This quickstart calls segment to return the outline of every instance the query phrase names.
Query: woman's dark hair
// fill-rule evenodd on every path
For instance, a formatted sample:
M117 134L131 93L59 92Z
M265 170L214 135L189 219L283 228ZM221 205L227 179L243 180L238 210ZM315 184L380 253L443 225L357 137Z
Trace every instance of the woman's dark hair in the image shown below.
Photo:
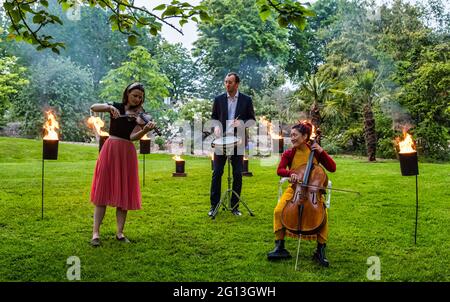
M307 140L309 140L312 133L312 124L306 121L304 121L300 122L300 123L293 126L292 125L292 129L296 129L299 133L308 135L307 136Z
M140 105L145 101L145 89L143 84L138 82L134 82L134 83L129 84L125 89L123 93L122 104L125 105L127 104L128 100L128 96L131 91L137 89L143 92L143 99L141 104Z

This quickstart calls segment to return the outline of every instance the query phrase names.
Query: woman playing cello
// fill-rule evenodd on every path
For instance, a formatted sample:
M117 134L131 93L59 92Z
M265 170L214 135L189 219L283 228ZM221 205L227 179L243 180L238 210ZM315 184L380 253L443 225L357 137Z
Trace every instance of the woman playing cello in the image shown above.
M312 131L312 125L308 122L302 122L293 126L291 130L290 136L293 147L283 153L277 171L278 176L289 177L291 183L282 196L274 210L275 249L268 253L268 260L278 260L291 258L290 253L284 248L284 239L286 235L293 237L297 237L298 235L290 232L282 223L282 214L285 207L294 197L293 183L297 183L301 180L296 172L296 169L306 164L310 154L314 150L314 156L313 163L317 165L319 163L329 171L333 173L336 169L335 162L319 144L313 143L311 147L308 144ZM328 230L327 215L325 211L324 221L316 234L310 235L301 235L301 239L312 240L317 240L317 249L312 257L321 265L327 267L329 263L325 256L325 248L328 235ZM323 196L319 202L323 205Z

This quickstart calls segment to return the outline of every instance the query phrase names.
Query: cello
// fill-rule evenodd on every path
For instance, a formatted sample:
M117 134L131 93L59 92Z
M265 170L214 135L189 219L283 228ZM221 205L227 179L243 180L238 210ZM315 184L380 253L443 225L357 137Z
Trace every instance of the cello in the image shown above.
M293 183L294 194L291 200L288 201L282 212L281 221L283 226L289 231L294 234L300 235L310 235L318 233L318 232L325 222L326 212L325 205L322 200L322 195L326 193L325 189L328 183L328 178L323 168L319 165L313 162L315 151L311 150L307 163L299 167L294 171L302 181L298 183ZM317 141L320 134L319 128L317 130L311 146Z

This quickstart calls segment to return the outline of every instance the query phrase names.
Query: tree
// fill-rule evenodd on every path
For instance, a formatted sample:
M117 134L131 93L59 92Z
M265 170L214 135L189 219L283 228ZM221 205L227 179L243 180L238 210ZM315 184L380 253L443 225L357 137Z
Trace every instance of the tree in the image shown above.
M374 112L378 112L380 99L385 99L386 89L391 92L395 89L387 84L392 73L392 57L377 48L379 37L379 21L370 17L370 12L373 8L368 2L351 2L341 1L336 21L328 27L327 32L323 32L324 39L329 39L326 48L326 63L320 66L318 73L322 79L330 81L334 83L332 100L326 101L324 111L327 116L334 112L334 121L327 125L331 129L341 129L335 131L345 147L351 146L352 151L363 149L358 146L361 142L365 143L366 153L369 161L375 161L378 139L376 131L376 121Z
M109 21L113 30L117 30L128 36L128 42L135 46L139 33L134 29L139 28L145 28L150 34L155 35L160 31L163 24L169 26L182 33L181 27L190 20L195 22L204 21L209 21L210 17L207 12L207 7L203 5L194 6L188 3L174 0L169 4L161 4L152 8L135 6L134 1L124 0L57 0L64 11L82 6L99 7L107 10L110 14ZM62 19L48 11L48 0L5 0L4 6L7 16L11 20L11 25L8 30L10 39L21 40L35 45L38 50L48 48L57 53L64 47L64 42L54 41L54 37L45 33L46 28L57 24L63 25ZM272 15L276 16L279 24L285 27L291 24L303 29L307 22L305 17L312 13L294 0L257 0L261 18L265 19ZM179 26L169 22L175 18L178 22Z
M330 90L333 85L329 82L323 80L314 74L310 75L307 75L305 79L302 83L298 91L294 95L291 99L290 109L300 109L304 105L309 105L309 115L310 115L312 124L316 127L320 127L322 119L320 111L330 96Z
M21 89L24 89L29 82L25 77L26 68L21 66L17 64L17 57L2 57L0 60L0 128L4 126L6 122L5 117L5 112L10 108L11 104L12 98L16 97L18 93Z
M97 89L100 79L105 76L108 71L119 66L123 61L127 60L128 53L133 49L127 42L127 36L117 31L112 31L111 26L108 22L108 14L106 10L97 7L91 8L84 6L80 8L80 14L79 19L70 19L62 11L60 7L55 7L55 15L59 15L65 26L54 27L47 29L49 35L61 37L65 42L67 47L61 51L61 55L69 57L74 62L82 66L88 67L92 70L94 78L94 84ZM139 44L147 48L151 53L155 53L161 38L159 35L155 36L150 36L141 28L134 29L139 33ZM33 56L36 55L34 50Z
M44 122L44 111L48 109L54 110L59 118L61 127L59 132L62 140L75 141L84 141L88 140L90 133L85 121L86 117L89 113L89 106L94 99L92 72L88 69L77 66L67 58L55 58L50 57L36 63L31 67L30 82L29 87L21 90L20 95L13 103L14 113L18 119L22 122L21 130L23 134L33 137L39 137L42 133L42 126Z
M394 82L402 86L402 92L397 100L405 108L410 116L409 120L403 126L413 127L411 129L418 141L417 146L421 155L436 159L448 159L450 155L449 141L450 117L449 112L445 110L450 102L449 92L450 82L450 65L448 61L450 50L450 37L449 33L450 23L449 13L442 10L443 4L438 0L429 1L430 7L415 6L398 0L390 7L382 7L381 14L381 20L383 28L379 46L382 50L390 54L395 60L395 71L391 77ZM428 19L438 20L432 26ZM434 10L433 15L428 12L429 8Z
M99 7L93 7L83 6L79 7L78 15L74 18L68 12L64 12L56 0L49 0L48 5L48 11L59 18L63 22L64 26L53 26L45 28L46 35L58 37L64 41L66 46L65 49L61 49L60 55L66 57L70 57L71 61L78 65L90 68L93 72L95 89L97 87L100 80L109 70L117 67L122 62L127 59L127 55L132 49L127 40L127 36L117 31L112 31L109 21L109 16L107 11ZM45 57L51 53L50 49L37 52L30 44L24 43L13 43L16 41L5 41L2 45L5 49L7 53L12 54L20 58L21 63L26 66L32 65L33 61L41 57ZM135 28L140 35L138 43L144 46L152 53L156 53L156 49L161 40L159 35L154 37L149 35L141 28ZM11 24L3 24L4 28L8 28Z
M163 41L156 50L155 58L158 62L161 72L166 75L172 85L169 89L169 96L174 100L183 100L196 94L196 80L198 77L198 71L193 61L189 55L188 50L183 47L181 43L173 44Z
M163 98L169 95L168 89L171 88L171 84L167 77L161 73L157 62L143 46L137 46L128 54L129 61L123 62L121 66L108 72L101 82L102 87L100 97L107 101L112 101L121 102L123 91L127 85L133 82L140 82L144 84L146 92L144 105L148 110L153 110L161 108L163 102Z
M286 107L288 107L289 99L291 98L292 92L289 88L285 87L279 87L275 90L271 91L264 94L256 93L253 99L254 107L256 116L264 117L266 120L271 121L277 120L281 123L289 123L296 122L298 118L297 114L294 118L290 115L286 113Z
M279 27L275 20L267 17L264 22L258 14L258 9L254 0L205 0L203 3L209 7L211 16L215 19L211 22L198 24L199 38L194 44L193 55L199 58L208 69L216 88L216 93L219 91L227 72L234 71L240 75L243 85L254 91L263 89L263 77L270 66L284 65L288 50L287 43L287 31Z
M308 23L305 30L301 31L297 28L292 26L288 27L289 31L288 34L289 52L285 69L292 81L298 81L302 80L305 74L312 74L316 72L318 68L324 61L324 51L327 41L323 38L321 33L323 29L332 24L338 11L339 0L320 0L313 3L311 9L316 15L308 19Z
M364 136L366 144L367 154L369 161L376 161L376 155L377 139L375 127L375 120L373 112L373 106L377 96L376 89L376 78L377 74L371 70L367 70L355 76L357 77L353 84L349 88L349 93L354 101L360 105L357 107L362 107L364 127Z
M428 49L422 64L410 76L410 82L404 85L404 92L401 98L401 102L410 108L410 112L417 125L413 130L418 139L418 144L421 154L436 159L445 160L450 157L450 150L449 146L450 136L450 113L448 109L450 102L450 62L445 58L446 54L450 53L450 43L443 44Z
M194 121L201 119L202 123L206 122L211 118L212 104L210 100L200 99L193 99L180 106L179 111L180 115L179 116L181 120L185 120L190 122L193 124Z
M110 12L109 22L113 30L117 30L128 36L128 42L132 45L136 45L139 34L135 28L146 28L151 35L156 35L161 30L162 24L169 26L182 33L180 28L170 23L167 19L177 18L181 27L190 20L198 22L197 15L202 20L208 20L209 17L204 6L193 6L186 2L173 1L170 5L162 4L150 9L143 7L137 7L133 1L123 0L57 0L64 11L71 9L77 9L81 6L100 7ZM5 11L11 22L9 30L10 38L27 42L34 45L39 50L48 48L59 54L61 48L65 47L63 42L58 41L54 41L54 37L46 34L45 29L50 25L63 25L63 21L59 17L48 10L48 0L7 0L4 4Z

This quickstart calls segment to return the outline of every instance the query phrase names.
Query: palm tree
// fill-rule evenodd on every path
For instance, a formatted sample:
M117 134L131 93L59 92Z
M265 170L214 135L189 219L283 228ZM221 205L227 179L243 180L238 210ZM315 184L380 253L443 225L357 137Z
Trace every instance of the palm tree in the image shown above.
M304 82L301 85L298 91L296 92L291 100L291 103L288 109L288 112L293 111L297 112L302 110L305 106L309 106L309 115L311 118L311 122L316 128L320 127L322 120L321 114L321 110L328 99L330 95L330 88L332 87L331 83L324 80L314 74L310 75L307 75Z
M375 127L375 120L373 112L373 103L378 100L379 96L376 92L377 73L372 70L366 70L357 74L354 84L349 89L353 99L362 107L362 112L364 124L364 136L366 144L368 160L371 161L376 161L376 155L377 137Z

